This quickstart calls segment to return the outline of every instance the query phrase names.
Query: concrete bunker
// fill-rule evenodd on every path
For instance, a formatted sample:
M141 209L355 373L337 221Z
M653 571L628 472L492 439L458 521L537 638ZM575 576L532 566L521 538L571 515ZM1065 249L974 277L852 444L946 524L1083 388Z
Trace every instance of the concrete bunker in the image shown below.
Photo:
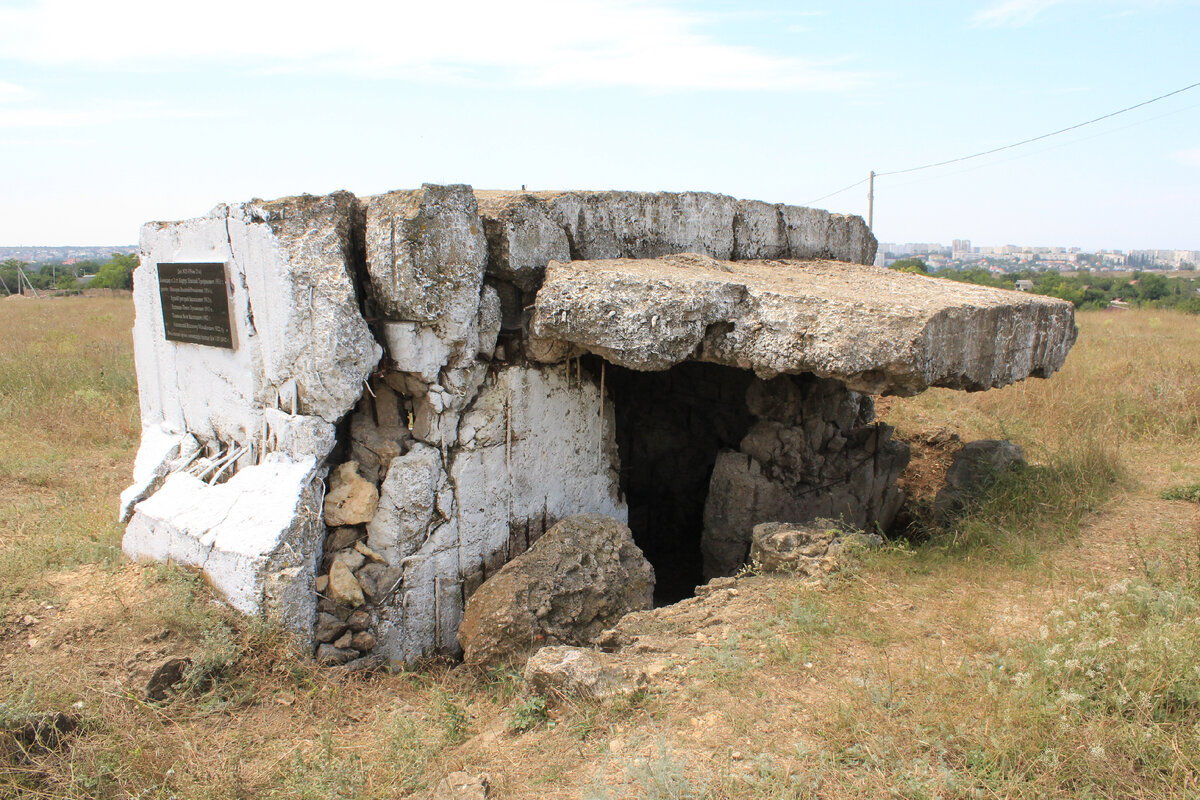
M363 658L410 662L435 653L455 654L464 603L482 583L562 517L590 512L628 521L658 572L660 601L678 599L704 578L731 573L745 560L754 523L839 517L862 527L887 524L902 499L894 484L908 454L874 418L873 394L913 394L933 385L976 391L1055 371L1076 337L1070 304L1052 299L947 282L870 267L876 243L860 218L705 193L475 192L468 186L428 186L366 198L340 193L218 207L206 217L143 227L141 265L135 272L135 352L144 432L131 486L122 496L126 554L196 565L235 608L274 618L311 639L321 660L336 664ZM207 313L229 329L224 339L206 339ZM163 283L195 267L196 282ZM171 331L167 318L200 328ZM204 311L186 305L202 295Z

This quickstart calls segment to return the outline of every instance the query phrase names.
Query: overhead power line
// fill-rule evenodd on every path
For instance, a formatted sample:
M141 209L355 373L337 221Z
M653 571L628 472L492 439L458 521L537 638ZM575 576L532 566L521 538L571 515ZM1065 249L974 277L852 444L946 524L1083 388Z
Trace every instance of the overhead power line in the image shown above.
M969 155L906 169L875 173L877 177L908 173L964 161L1007 150L1055 136L1105 120L1181 93L1200 86L1200 81L1190 85L1102 116L1045 134L1026 139L1018 142Z
M1184 87L1080 123L1013 143L968 155L903 169L873 173L872 177L879 177L903 174L935 168L965 161L1008 150L1082 128L1123 114L1196 88L1200 86L1200 82L1196 82ZM809 205L847 191L871 180L870 176L839 190L808 202Z
M849 190L869 181L869 178L865 178L848 186L814 200L805 203L806 206L811 206L815 203Z

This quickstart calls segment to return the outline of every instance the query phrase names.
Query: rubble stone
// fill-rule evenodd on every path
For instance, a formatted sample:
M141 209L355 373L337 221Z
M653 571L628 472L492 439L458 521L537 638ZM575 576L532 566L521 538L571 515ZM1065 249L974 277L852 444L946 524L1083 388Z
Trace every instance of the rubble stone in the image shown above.
M945 484L937 493L934 503L934 515L945 517L960 511L967 503L976 498L1002 474L1024 467L1026 463L1021 447L1007 440L977 440L966 444L957 452L946 473Z
M360 528L352 526L334 527L325 538L325 548L326 552L335 552L350 547L363 538L364 534Z
M553 699L568 698L605 699L628 696L649 686L649 679L644 670L639 669L633 661L621 656L578 647L564 646L542 647L530 657L524 669L524 679L534 693Z
M353 660L357 659L360 655L358 651L350 648L338 648L331 644L323 643L318 646L316 653L316 659L319 664L330 666L345 664Z
M616 520L595 513L565 518L550 529L525 553L508 562L495 575L483 583L467 603L458 633L467 663L486 664L514 660L540 644L585 644L628 612L651 606L654 580L653 570L634 543L628 528Z
M356 462L351 461L342 464L332 471L329 482L329 489L326 493L323 506L325 524L332 526L351 526L371 521L376 511L379 497L377 488L358 474Z
M334 602L354 608L361 606L366 602L361 586L353 573L343 561L334 561L329 574L329 589L330 597Z
M332 642L342 635L346 628L346 623L341 620L337 617L331 614L320 612L317 616L314 638L319 642Z

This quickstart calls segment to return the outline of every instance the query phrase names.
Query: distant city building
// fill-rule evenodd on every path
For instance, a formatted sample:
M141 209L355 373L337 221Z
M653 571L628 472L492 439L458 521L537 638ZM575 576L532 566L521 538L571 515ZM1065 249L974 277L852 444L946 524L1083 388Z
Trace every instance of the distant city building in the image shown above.
M1149 269L1175 269L1200 266L1200 250L1133 250L1105 249L1090 251L1074 246L1023 246L1011 244L975 247L969 239L954 239L949 247L936 243L880 243L875 263L887 267L899 259L916 258L923 260L932 268L960 268L985 266L990 272L999 273L1028 269L1049 269L1069 271L1085 268L1106 271L1116 268Z

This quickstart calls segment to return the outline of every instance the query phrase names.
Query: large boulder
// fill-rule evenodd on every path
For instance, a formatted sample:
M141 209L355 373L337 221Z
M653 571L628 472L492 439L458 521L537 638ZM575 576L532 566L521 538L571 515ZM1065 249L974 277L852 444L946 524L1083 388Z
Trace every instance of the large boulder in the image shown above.
M695 253L654 258L551 262L535 303L531 331L534 338L569 343L629 369L660 371L687 360L701 360L753 371L761 377L806 373L843 381L850 389L871 394L913 395L932 386L976 390L1002 386L1030 376L1047 377L1061 366L1077 334L1071 303L1057 299L834 261L723 261Z
M553 526L523 554L513 559L479 587L466 605L458 634L466 663L487 664L516 661L538 646L553 644L586 644L628 612L649 608L653 600L654 570L634 543L629 529L617 520L595 513L567 517Z
M962 510L972 499L976 498L1005 473L1025 467L1026 462L1021 447L1007 440L978 440L966 444L955 456L946 473L946 482L935 497L934 506L935 517L945 518Z

